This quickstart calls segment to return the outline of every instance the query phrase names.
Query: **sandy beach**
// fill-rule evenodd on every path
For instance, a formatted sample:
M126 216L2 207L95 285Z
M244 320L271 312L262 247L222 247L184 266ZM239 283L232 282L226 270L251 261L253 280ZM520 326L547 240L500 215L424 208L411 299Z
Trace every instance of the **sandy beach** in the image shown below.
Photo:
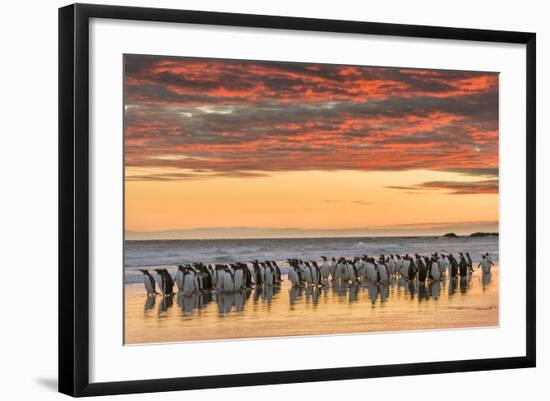
M388 285L366 284L350 287L294 290L285 278L280 290L264 291L253 289L246 292L217 296L217 294L187 297L177 293L171 299L158 296L148 299L142 284L134 283L125 285L125 345L133 344L255 338L266 337L418 330L499 326L499 272L497 264L490 275L482 275L479 269L468 279L458 279L422 284L394 278Z

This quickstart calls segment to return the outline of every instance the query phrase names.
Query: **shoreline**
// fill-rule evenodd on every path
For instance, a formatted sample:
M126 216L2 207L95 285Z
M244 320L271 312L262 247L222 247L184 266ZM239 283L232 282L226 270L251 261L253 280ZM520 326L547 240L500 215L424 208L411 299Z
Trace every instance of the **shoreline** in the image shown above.
M125 285L125 326L124 341L127 345L153 343L250 339L259 338L349 334L491 327L499 325L499 271L497 264L493 269L488 283L477 269L467 283L458 279L453 283L448 279L437 283L423 284L394 281L387 285L361 285L344 288L297 293L288 284L286 278L278 292L269 294L257 294L254 290L246 297L235 294L219 297L218 302L200 303L205 301L195 297L174 296L171 305L163 305L163 298L157 296L154 304L147 306L143 285L138 283Z

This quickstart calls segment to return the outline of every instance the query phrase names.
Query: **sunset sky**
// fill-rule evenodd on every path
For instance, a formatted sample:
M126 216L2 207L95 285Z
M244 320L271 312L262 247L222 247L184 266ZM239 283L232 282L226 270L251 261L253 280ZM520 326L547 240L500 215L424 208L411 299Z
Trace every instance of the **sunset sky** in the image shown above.
M305 235L350 235L439 233L451 230L464 233L498 229L498 73L491 73L295 63L125 55L125 222L128 238L162 238L165 231L178 238L237 237L261 231L263 236Z

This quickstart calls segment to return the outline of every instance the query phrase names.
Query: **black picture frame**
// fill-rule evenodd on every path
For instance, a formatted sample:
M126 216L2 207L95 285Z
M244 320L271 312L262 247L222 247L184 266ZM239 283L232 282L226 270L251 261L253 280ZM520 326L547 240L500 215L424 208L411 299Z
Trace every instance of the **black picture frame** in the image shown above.
M59 356L59 391L72 396L84 396L165 391L351 379L534 367L536 363L536 251L536 183L535 179L536 151L536 33L439 27L260 15L80 4L74 4L59 9ZM526 355L518 357L370 366L192 377L94 383L89 382L89 202L89 105L88 101L89 91L88 65L89 57L89 23L91 18L150 21L212 25L393 36L524 44L526 48L526 195L526 325Z

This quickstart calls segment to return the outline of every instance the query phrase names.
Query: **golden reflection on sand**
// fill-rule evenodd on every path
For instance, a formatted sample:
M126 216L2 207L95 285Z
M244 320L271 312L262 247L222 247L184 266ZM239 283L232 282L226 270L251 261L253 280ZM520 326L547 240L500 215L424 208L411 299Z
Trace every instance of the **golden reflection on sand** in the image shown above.
M489 275L483 275L479 269L468 279L459 278L422 284L394 278L388 285L366 283L356 286L298 289L292 288L286 278L280 288L254 289L231 294L207 294L191 296L176 294L172 297L148 297L142 284L126 284L125 289L125 344L133 344L269 337L433 329L442 329L499 326L499 273L497 264Z

